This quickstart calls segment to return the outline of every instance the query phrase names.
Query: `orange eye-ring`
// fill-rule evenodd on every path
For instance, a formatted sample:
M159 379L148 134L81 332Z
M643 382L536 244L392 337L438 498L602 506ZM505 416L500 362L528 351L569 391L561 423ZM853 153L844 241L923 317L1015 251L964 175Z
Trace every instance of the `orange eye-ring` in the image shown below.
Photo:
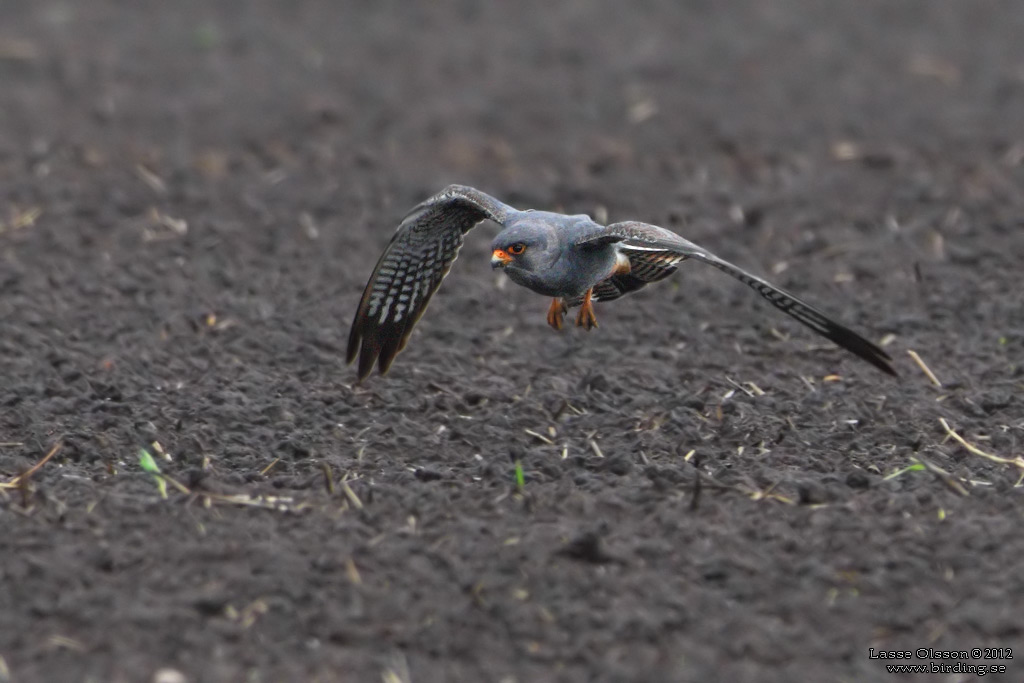
M508 247L508 253L515 255L520 255L526 250L526 245L522 243L516 243Z

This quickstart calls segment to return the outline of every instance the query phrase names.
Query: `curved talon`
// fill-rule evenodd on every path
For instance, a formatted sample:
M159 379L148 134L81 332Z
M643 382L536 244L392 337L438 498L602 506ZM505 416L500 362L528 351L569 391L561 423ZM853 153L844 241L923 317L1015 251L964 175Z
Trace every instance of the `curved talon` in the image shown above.
M596 316L593 309L592 298L592 289L589 289L584 296L582 304L575 323L577 327L583 327L587 330L598 327Z
M569 309L562 298L553 298L547 314L547 323L553 328L560 331L562 328L564 316Z

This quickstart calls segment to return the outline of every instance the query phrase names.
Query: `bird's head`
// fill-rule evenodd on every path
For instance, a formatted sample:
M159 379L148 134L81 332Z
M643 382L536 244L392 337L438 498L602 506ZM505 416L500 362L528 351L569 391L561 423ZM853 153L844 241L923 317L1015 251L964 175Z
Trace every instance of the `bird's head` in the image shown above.
M557 242L554 238L549 227L538 223L531 222L511 226L502 231L493 241L491 262L492 268L506 268L531 272L536 272L550 265L555 249L549 249L549 245L557 246Z

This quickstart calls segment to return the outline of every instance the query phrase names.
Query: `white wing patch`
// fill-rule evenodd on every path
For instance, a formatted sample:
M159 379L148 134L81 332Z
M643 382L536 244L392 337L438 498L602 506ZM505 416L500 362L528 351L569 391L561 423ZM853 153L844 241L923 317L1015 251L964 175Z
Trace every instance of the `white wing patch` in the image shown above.
M665 247L649 246L642 246L630 243L632 244L623 245L623 249L629 250L642 251L665 251Z

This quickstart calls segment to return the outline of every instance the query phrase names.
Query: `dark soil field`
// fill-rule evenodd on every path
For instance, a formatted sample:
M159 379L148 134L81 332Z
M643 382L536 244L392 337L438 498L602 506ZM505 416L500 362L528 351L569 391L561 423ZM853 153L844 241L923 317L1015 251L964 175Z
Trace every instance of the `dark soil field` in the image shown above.
M3 0L0 12L0 671L2 683L301 681L966 681L988 666L984 680L1024 681L1024 41L1024 2L991 0L477 3ZM390 375L358 384L343 359L349 324L372 265L406 210L453 182L476 186L515 206L661 224L800 295L885 346L902 376L895 380L811 335L739 283L702 264L686 264L673 279L598 309L600 329L551 331L545 323L546 300L497 276L488 265L493 226L478 228ZM910 663L948 672L895 675L871 651L910 650ZM167 479L142 469L145 448Z

